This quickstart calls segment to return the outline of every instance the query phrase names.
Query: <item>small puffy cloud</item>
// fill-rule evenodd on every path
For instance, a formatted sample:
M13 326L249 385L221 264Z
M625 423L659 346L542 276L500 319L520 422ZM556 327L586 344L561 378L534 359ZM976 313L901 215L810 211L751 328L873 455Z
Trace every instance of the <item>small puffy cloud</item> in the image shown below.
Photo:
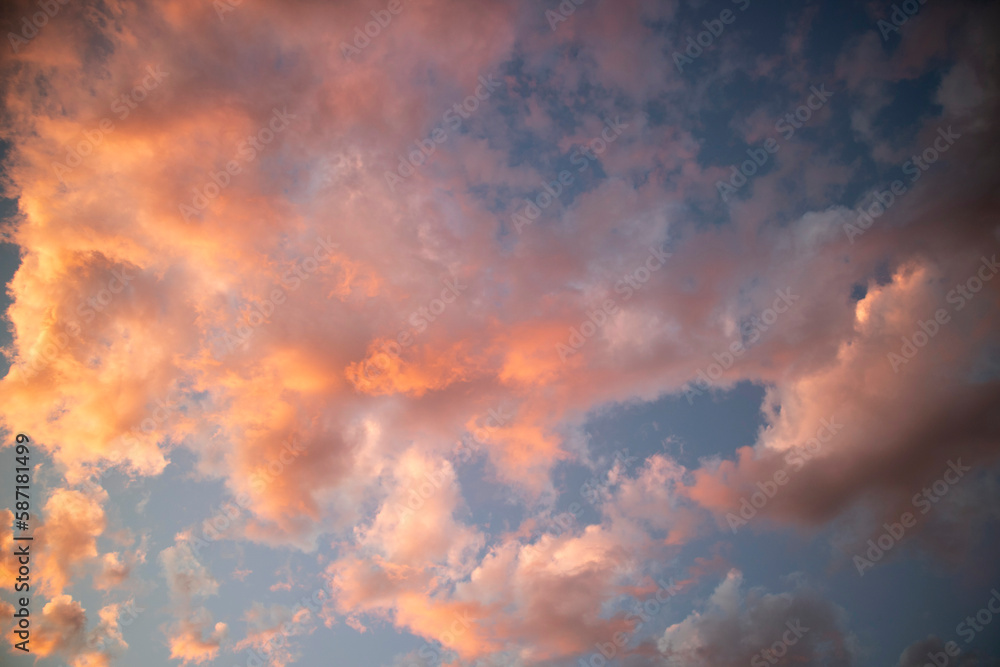
M99 590L109 590L122 586L129 578L136 564L144 559L144 554L133 552L128 552L124 556L118 552L110 552L103 555L101 559L101 569L94 577L94 587Z
M81 604L69 595L58 595L44 605L33 634L31 648L41 656L59 655L71 656L81 651L86 643L86 613Z
M181 620L168 635L168 642L171 658L180 660L182 664L200 664L211 661L218 657L220 648L228 633L227 623L219 622L213 624L211 615L205 608L199 608L192 613L191 617Z
M59 595L82 566L97 557L97 537L103 533L106 525L105 515L100 503L107 497L102 490L99 496L59 487L51 493L43 508L41 525L37 529L37 542L44 546L39 558L42 590L52 595Z
M217 593L219 584L197 557L191 539L184 533L178 535L174 546L166 548L160 553L159 560L171 594L174 599L181 602L188 602L194 598L211 596Z

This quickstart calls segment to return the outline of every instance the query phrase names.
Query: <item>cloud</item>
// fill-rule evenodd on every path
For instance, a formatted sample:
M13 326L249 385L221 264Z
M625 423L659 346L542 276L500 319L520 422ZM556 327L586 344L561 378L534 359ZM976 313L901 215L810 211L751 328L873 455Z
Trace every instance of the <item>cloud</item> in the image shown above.
M647 529L669 531L678 545L686 542L689 523L682 497L675 495L666 480L680 481L684 469L665 457L653 457L631 477L620 466L612 471L613 483L599 502L603 522L589 525L581 521L579 509L540 521L528 520L520 529L498 539L486 550L461 551L469 544L469 530L451 518L458 498L450 466L432 465L411 449L395 464L391 489L371 527L358 527L359 542L371 551L343 557L328 565L326 573L333 599L323 612L328 624L344 617L349 624L363 630L365 617L389 621L428 640L427 653L464 661L516 654L527 663L564 659L594 650L595 640L610 641L618 632L633 633L640 624L628 600L645 601L655 594L667 596L657 606L718 568L718 563L699 560L683 581L669 583L678 590L663 593L664 572L648 569L647 562L668 553L647 534ZM664 519L662 514L675 514L677 519ZM642 493L653 494L641 503Z
M937 661L947 661L947 664L957 667L997 667L1000 663L1000 659L984 656L976 652L962 652L957 656L945 651L946 642L935 636L929 636L910 645L901 654L895 667L924 667L931 659L932 655L937 656Z
M290 637L302 635L312 631L312 626L307 630L306 625L311 619L309 610L302 608L295 614L291 608L280 604L268 605L256 602L244 613L243 619L247 625L247 634L245 638L235 643L232 650L237 653L251 648L256 653L265 655L269 661L277 667L285 667L301 658L301 652L291 644Z
M81 651L86 643L86 614L81 604L69 595L56 595L43 606L41 616L33 634L31 648L41 656L59 655L72 656Z
M159 559L171 596L179 602L187 602L193 599L212 596L218 592L218 583L197 557L198 543L192 540L188 534L182 533L177 535L174 546L168 547L161 551Z
M87 642L88 649L74 657L71 667L108 667L117 659L123 656L129 647L122 634L119 623L119 619L123 608L127 606L131 609L131 602L129 605L111 604L101 608L98 615L100 620L99 625L88 633Z
M645 460L636 477L626 477L620 481L620 486L602 510L613 520L632 521L650 531L662 531L666 532L665 543L673 545L685 545L703 533L706 516L684 496L684 483L689 471L675 460L661 454L654 454ZM615 469L609 475L621 473Z
M989 332L1000 326L988 296L980 300L963 298L952 287L974 277L983 263L980 252L968 251L944 265L924 259L902 264L884 285L869 281L866 295L854 305L853 332L837 346L836 356L824 364L795 373L767 391L764 409L767 420L755 448L740 448L735 460L720 460L693 471L694 481L683 493L718 514L720 521L739 511L741 503L782 470L789 479L760 512L772 521L822 525L861 503L877 509L876 517L893 517L912 507L911 496L939 477L956 456L977 466L989 466L995 458L996 424L990 407L999 394L995 381L973 384L966 379L980 362ZM945 313L945 324L934 324L935 313ZM919 323L924 323L935 334L928 338ZM950 443L946 454L939 449L942 440ZM977 333L970 337L968 329L974 321ZM904 347L915 338L924 345ZM935 379L914 383L914 377ZM818 433L828 442L816 441Z
M123 555L118 552L110 552L103 555L101 559L101 570L94 578L94 588L100 590L108 590L124 586L129 579L136 565L141 562L145 562L145 552L129 551Z
M171 658L180 660L182 664L200 664L214 660L218 657L220 648L228 633L227 624L222 622L212 623L211 616L205 608L199 608L194 610L190 619L182 620L173 630L168 638Z
M387 561L377 556L368 560L342 559L327 569L339 616L359 612L393 620L397 626L442 645L444 653L452 652L466 661L517 647L529 652L532 660L549 659L588 650L594 637L609 636L631 628L621 612L610 619L600 617L604 600L630 588L620 571L629 554L613 536L593 525L578 535L557 536L546 534L530 545L511 540L494 545L465 580L454 583L454 593L442 592L423 569Z
M744 594L742 574L733 569L719 585L700 611L694 611L685 619L668 627L657 643L667 665L690 667L729 667L773 664L775 658L790 663L821 664L833 667L846 667L856 664L858 646L854 637L846 628L846 613L805 586L797 586L790 592L773 594L754 588Z
M44 546L39 558L42 590L52 596L58 596L81 570L82 566L94 560L98 556L97 539L104 531L106 524L105 515L101 505L107 496L102 490L99 495L90 495L70 489L58 488L51 492L43 508L41 525L37 528L36 541Z
M175 545L160 552L159 559L172 601L172 612L176 621L166 630L171 657L181 660L183 664L201 664L215 659L228 633L228 625L223 622L214 622L212 615L205 607L195 605L195 601L215 595L218 591L219 584L197 557L198 545L188 533L180 533L175 538Z
M14 551L14 530L6 531L0 536L0 549L4 555L0 560L0 574L6 581L13 581L17 576L18 565L17 560L11 557ZM0 510L0 525L9 526L14 526L14 512L8 509L4 508Z
M394 469L391 491L384 501L370 528L359 532L359 545L373 549L396 563L422 563L428 566L440 565L461 576L470 558L475 558L483 544L483 535L477 530L455 520L454 515L461 501L460 490L451 464L439 461L422 453L415 447L403 453Z
M719 146L761 139L787 99L798 100L816 73L805 60L819 20L814 7L787 15L774 53L759 54L741 31L726 35L695 77L675 72L668 54L690 26L683 2L584 3L552 32L543 11L527 2L437 0L410 4L359 55L345 56L339 44L370 19L372 8L360 1L287 3L260 0L216 20L210 7L177 1L62 7L28 47L4 59L5 194L18 208L3 236L20 248L20 265L9 285L12 371L0 381L0 424L30 433L70 486L90 473L116 469L132 481L164 475L170 463L191 455L197 481L220 483L241 505L230 538L314 554L332 591L323 619L364 629L372 618L423 637L467 660L515 647L526 661L562 660L632 627L624 607L685 546L719 528L757 484L789 466L787 456L831 417L845 428L784 485L752 529L825 527L864 508L889 517L944 468L943 448L991 472L997 459L997 281L992 281L914 356L895 369L889 358L948 298L1000 239L995 222L995 85L988 76L998 57L985 28L996 11L940 5L938 19L909 22L897 48L885 49L874 29L851 35L825 61L838 85L819 138L802 131L732 202L720 203L715 183L731 175ZM654 453L633 474L610 478L594 525L553 523L560 464L581 459L577 438L590 417L606 406L681 396L702 370L719 363L715 391L748 381L766 389L765 424L752 448L720 443L713 456L686 464ZM142 560L122 551L99 553L107 497L61 488L44 505L39 562L44 591L57 596L89 570L101 592L128 584ZM185 532L158 555L175 618L167 632L174 657L197 665L218 657L228 629L200 605L220 587ZM847 634L805 593L745 595L728 582L706 610L673 627L670 651L716 650L699 638L735 626L766 642L784 610L812 611L847 648ZM951 122L964 138L858 239L846 239L842 225L887 185L877 181ZM942 75L930 97L939 105L890 133L883 125L898 91L934 69ZM483 524L471 501L478 473L502 487L519 519L510 529ZM63 598L52 608L51 645L77 646L79 661L100 662L75 640L78 603ZM732 363L723 360L784 289L799 299ZM441 125L449 138L394 190L385 181ZM945 522L952 558L964 556L988 511ZM728 123L732 107L748 108L732 82L774 86L776 100ZM527 227L514 230L511 216L557 184L564 168L573 177ZM269 606L248 618L247 648L273 637L282 614ZM152 67L168 75L123 117L112 104L146 77ZM482 76L495 76L498 89L453 125L446 113L475 92ZM719 556L697 561L693 581L728 564ZM722 642L718 660L734 660L752 647ZM623 131L611 144L595 142L620 115ZM967 499L992 500L995 487L970 484ZM653 272L646 262L662 247L672 255ZM564 360L557 349L579 336L586 341ZM290 122L279 131L267 127L277 111ZM820 652L811 634L796 650ZM829 134L849 126L846 144ZM511 417L490 425L495 409ZM860 521L850 537L868 537Z

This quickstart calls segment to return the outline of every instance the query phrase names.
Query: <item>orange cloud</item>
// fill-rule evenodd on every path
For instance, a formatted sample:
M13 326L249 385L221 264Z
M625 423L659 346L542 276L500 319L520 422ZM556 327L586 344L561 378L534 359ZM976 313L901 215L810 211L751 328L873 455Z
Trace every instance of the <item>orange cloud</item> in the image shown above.
M45 546L39 556L39 577L41 581L41 590L52 596L60 595L65 588L80 572L82 566L90 562L98 556L97 539L104 531L106 523L101 503L106 499L106 494L96 497L75 490L60 488L53 491L43 507L41 524L36 531L36 543Z
M218 657L220 647L227 634L227 625L221 622L215 623L206 636L206 625L211 625L211 620L206 611L202 609L195 613L195 619L181 621L180 625L168 639L171 658L180 660L182 664L200 664L214 660Z

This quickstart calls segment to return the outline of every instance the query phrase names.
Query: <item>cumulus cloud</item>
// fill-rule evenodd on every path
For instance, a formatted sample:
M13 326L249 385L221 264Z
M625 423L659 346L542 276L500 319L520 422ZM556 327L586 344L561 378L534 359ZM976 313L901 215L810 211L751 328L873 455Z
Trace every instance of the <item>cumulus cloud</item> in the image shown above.
M667 665L690 667L729 667L774 664L776 660L792 663L845 667L856 664L858 646L856 638L846 629L846 615L843 610L802 585L787 593L770 593L756 588L743 592L743 575L733 569L717 587L700 611L696 610L684 620L668 627L657 643Z
M33 648L41 655L51 655L57 653L64 655L74 655L85 645L86 614L83 607L69 595L58 595L45 604L42 609L41 620L35 634Z
M517 530L494 542L484 553L472 552L472 569L455 568L453 554L466 544L467 528L450 519L457 499L449 466L430 465L411 451L394 467L394 485L377 518L399 517L357 530L373 553L366 559L357 554L339 559L326 568L334 599L324 610L328 623L342 617L357 628L364 628L364 618L384 619L429 640L424 654L447 660L506 660L514 655L525 664L561 660L593 650L597 640L610 641L617 633L636 634L645 622L632 611L642 601L664 608L673 596L696 585L705 575L718 571L718 561L699 559L680 577L668 576L663 568L648 568L648 561L668 556L668 548L657 544L648 531L664 531L671 545L685 543L694 509L675 491L685 469L666 457L653 457L635 472L614 465L598 503L600 523L587 525L579 508L538 521L528 520ZM440 527L451 527L454 537L434 547ZM423 522L422 512L433 519L429 525L412 533L407 522ZM414 558L413 548L434 550Z
M967 464L990 467L996 456L997 426L991 408L998 394L995 381L973 384L967 379L980 362L987 337L1000 326L990 295L963 295L955 290L992 260L971 249L945 265L922 259L901 265L884 285L871 280L865 296L854 305L853 329L828 363L799 374L790 373L786 382L769 388L764 407L767 422L755 447L738 450L736 459L717 461L693 472L694 482L684 493L728 522L739 513L742 501L760 490L759 484L772 484L776 473L786 474L786 481L760 513L771 520L823 524L863 501L880 517L897 517L905 510L915 511L910 497L942 475L951 460L962 457ZM980 492L990 497L989 486L977 486ZM942 440L949 442L947 452L940 449ZM941 325L934 321L935 314L943 314ZM978 331L970 340L968 326ZM989 518L980 513L979 523Z
M80 571L82 566L94 560L98 556L97 539L104 531L106 522L101 503L107 498L103 491L97 496L70 489L60 488L51 492L42 509L43 520L37 531L38 542L44 546L39 558L42 590L53 596L58 596Z

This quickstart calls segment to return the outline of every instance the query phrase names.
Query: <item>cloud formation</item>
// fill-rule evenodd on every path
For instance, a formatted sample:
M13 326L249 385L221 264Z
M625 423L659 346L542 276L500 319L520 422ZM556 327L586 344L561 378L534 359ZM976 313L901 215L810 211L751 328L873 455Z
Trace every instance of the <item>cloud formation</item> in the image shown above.
M857 640L846 628L846 614L815 592L801 585L789 593L771 594L760 590L742 591L743 576L735 570L729 573L706 602L703 611L695 611L684 620L668 627L657 644L668 665L737 667L746 664L757 665L797 663L844 667L857 664Z
M842 26L813 4L775 14L756 3L731 2L739 20L681 72L670 54L717 15L695 2L584 2L553 24L545 9L529 2L434 0L405 2L384 26L367 2L239 3L123 1L67 5L3 59L4 195L18 202L2 237L19 248L20 263L8 285L11 371L0 381L0 425L30 433L55 476L37 529L43 609L39 651L96 666L126 650L102 609L99 622L114 651L88 648L81 581L110 596L146 572L145 545L105 547L118 518L104 489L79 490L88 475L113 471L137 486L182 473L238 509L208 555L198 548L212 512L186 519L157 557L169 599L167 641L171 659L197 665L268 645L297 614L288 605L262 603L241 611L247 635L229 642L241 615L207 610L205 600L220 593L222 546L294 552L327 593L320 615L299 619L366 632L384 624L420 638L451 661L512 654L525 665L574 660L621 633L634 637L627 660L659 655L670 664L741 665L782 639L793 614L813 629L788 648L788 659L850 665L859 652L843 611L807 586L773 594L749 587L732 571L704 605L654 638L639 634L628 610L677 564L683 591L693 590L743 556L719 547L742 503L781 473L786 479L740 535L833 533L831 551L851 553L959 457L976 471L919 530L919 546L949 564L983 556L985 527L995 521L1000 294L996 175L997 51L988 29L999 10L974 3L928 6L886 45L874 26L878 7L850 8ZM761 430L746 442L713 441L711 452L644 451L635 471L602 471L600 492L585 508L567 485L575 466L588 467L605 443L586 436L589 420L625 406L690 397L709 403L747 383L762 390ZM733 196L722 200L717 187L821 84L833 95ZM38 10L30 1L5 9L8 28ZM273 658L290 665L300 650L288 643Z

